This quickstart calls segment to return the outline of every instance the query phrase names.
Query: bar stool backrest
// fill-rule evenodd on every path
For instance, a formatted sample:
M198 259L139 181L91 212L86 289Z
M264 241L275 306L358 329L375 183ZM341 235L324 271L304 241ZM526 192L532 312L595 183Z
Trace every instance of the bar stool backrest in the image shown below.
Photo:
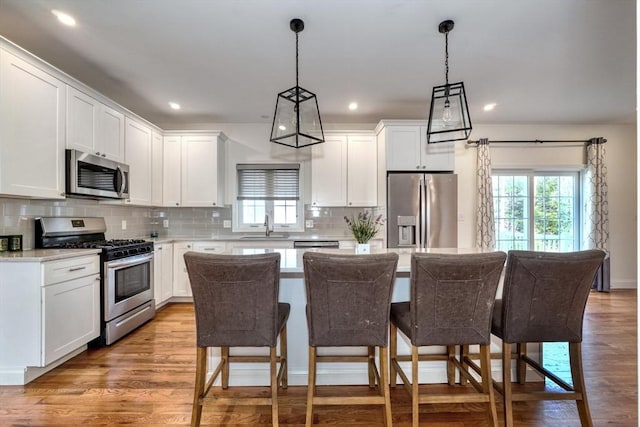
M583 318L587 300L594 277L605 256L602 250L587 250L578 252L558 253L527 251L510 251L508 256L502 302L502 315L497 317L498 322L497 326L502 328L503 340L509 343L532 342L581 342Z
M310 346L386 346L389 326L389 315L392 292L398 260L398 254L347 255L306 252L303 257L307 304L307 314Z
M280 253L273 253L250 255L228 255L187 252L184 256L193 295L196 321L197 345L201 347L236 347L240 346L261 347L275 346L278 333L277 326L280 261Z
M412 343L417 346L436 345L490 344L491 317L501 273L503 269L506 257L504 251L474 254L451 254L417 253L411 255L411 296L410 300L412 329Z

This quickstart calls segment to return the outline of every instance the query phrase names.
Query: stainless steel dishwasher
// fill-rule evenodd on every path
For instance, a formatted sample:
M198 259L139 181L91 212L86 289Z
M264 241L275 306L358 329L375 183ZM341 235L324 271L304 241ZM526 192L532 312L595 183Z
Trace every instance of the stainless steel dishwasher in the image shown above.
M339 248L339 242L336 240L298 240L294 242L294 248L332 248L336 249Z

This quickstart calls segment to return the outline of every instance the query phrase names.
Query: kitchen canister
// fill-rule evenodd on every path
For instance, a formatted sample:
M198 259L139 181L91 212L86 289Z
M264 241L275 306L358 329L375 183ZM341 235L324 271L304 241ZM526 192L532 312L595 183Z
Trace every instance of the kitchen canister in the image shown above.
M22 240L23 236L21 235L12 235L8 236L8 247L9 251L21 251L23 246L22 244Z

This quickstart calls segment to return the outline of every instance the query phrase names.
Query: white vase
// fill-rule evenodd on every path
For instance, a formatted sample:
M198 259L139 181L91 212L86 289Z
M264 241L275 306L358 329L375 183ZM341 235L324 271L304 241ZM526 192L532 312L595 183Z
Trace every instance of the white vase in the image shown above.
M370 254L370 244L368 243L357 243L355 253L358 254Z

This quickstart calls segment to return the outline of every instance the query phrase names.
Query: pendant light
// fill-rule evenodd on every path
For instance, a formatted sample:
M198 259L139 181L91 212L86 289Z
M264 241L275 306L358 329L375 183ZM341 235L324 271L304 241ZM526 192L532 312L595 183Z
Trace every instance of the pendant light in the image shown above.
M448 78L449 69L448 58L448 35L454 26L453 20L445 20L438 25L439 32L445 34L445 85L437 86L433 87L427 130L427 143L435 143L468 139L472 128L464 86L463 82L453 83L450 84Z
M290 20L290 28L296 35L296 86L278 94L270 140L275 143L295 148L301 148L324 142L324 137L317 99L315 94L299 86L298 59L298 35L304 28L304 22L298 18Z

